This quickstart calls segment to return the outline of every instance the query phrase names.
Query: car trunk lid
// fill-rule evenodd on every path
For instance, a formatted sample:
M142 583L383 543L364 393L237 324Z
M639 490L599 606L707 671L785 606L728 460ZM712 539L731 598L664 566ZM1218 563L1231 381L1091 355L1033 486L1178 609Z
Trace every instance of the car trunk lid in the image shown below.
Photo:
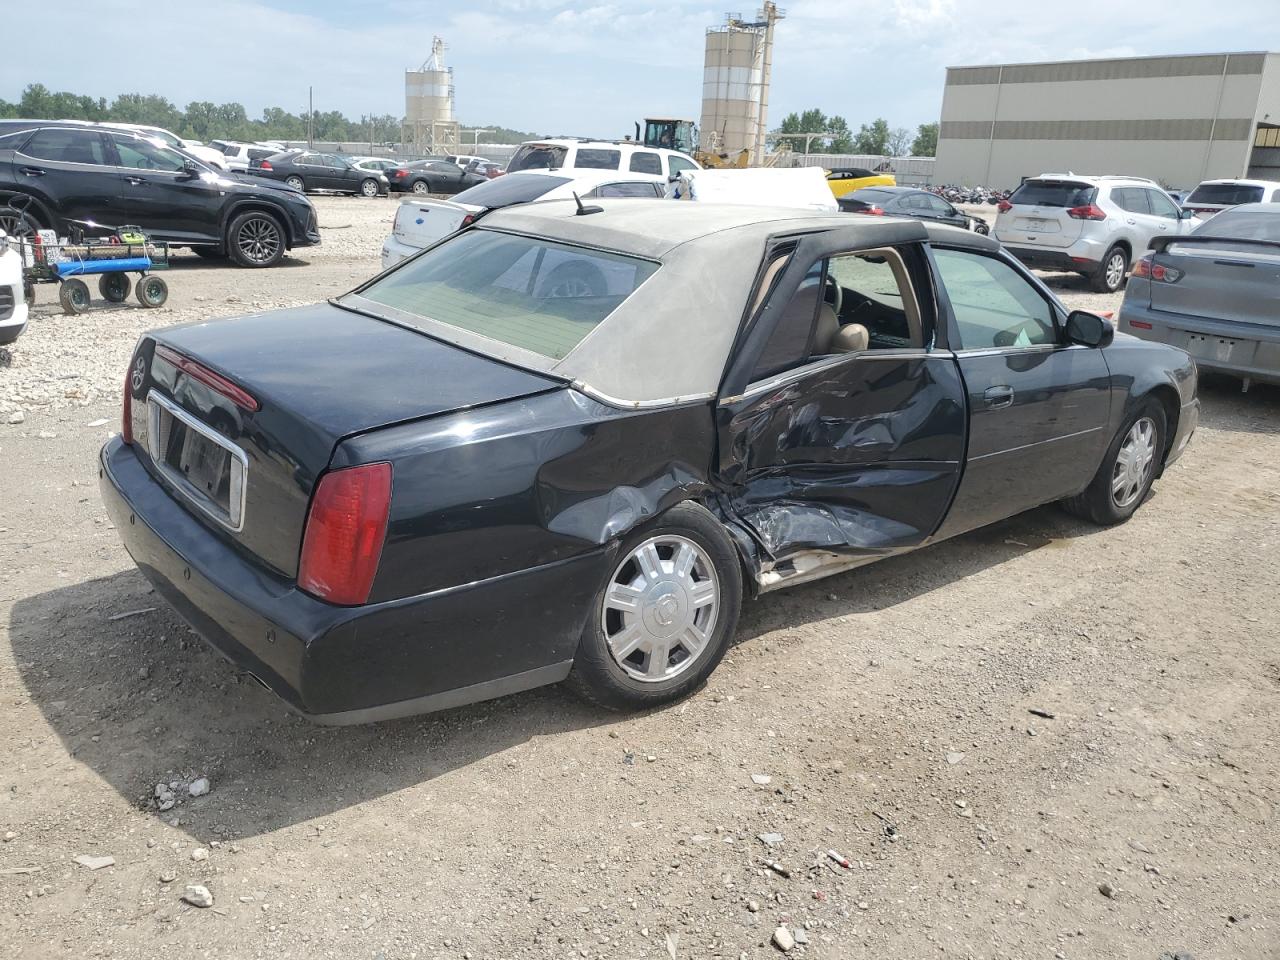
M1280 328L1280 241L1220 238L1206 235L1169 238L1152 260L1151 305L1153 309L1197 318L1234 321Z
M329 304L317 305L163 330L147 339L134 362L143 364L133 391L135 447L150 471L217 534L229 538L286 576L294 576L311 491L342 439L377 428L534 394L559 387L562 381L493 360L396 325Z
M1068 180L1028 180L1009 197L1011 207L998 215L995 231L998 240L1006 244L1055 248L1066 248L1075 243L1081 236L1084 220L1070 216L1069 211L1090 205L1096 198L1097 189L1087 183Z
M402 201L395 215L392 233L394 238L404 244L420 249L427 247L453 233L472 222L485 208L477 205L445 200L410 200Z

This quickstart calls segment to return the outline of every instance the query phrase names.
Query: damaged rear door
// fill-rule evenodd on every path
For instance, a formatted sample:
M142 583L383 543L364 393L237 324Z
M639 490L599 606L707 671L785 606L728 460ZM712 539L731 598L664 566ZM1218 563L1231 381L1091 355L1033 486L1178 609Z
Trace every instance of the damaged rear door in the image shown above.
M903 221L887 239L877 231L877 248L859 248L857 227L810 235L773 251L762 276L760 306L742 336L725 379L717 409L718 479L736 518L756 541L760 560L757 573L761 590L809 579L919 545L939 527L957 488L963 460L966 424L964 386L943 330L937 330L921 224Z

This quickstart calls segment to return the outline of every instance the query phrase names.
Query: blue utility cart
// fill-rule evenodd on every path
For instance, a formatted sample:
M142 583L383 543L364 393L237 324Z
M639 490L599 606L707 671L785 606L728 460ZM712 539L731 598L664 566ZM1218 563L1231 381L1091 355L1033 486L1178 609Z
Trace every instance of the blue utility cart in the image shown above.
M145 308L158 308L167 301L168 287L163 278L154 275L152 271L166 269L169 264L168 243L150 241L138 227L120 227L109 237L73 243L51 239L45 231L18 242L24 265L24 284L31 299L36 283L59 283L59 300L65 313L71 315L86 313L92 305L89 287L81 277L97 274L99 293L110 303L123 303L133 288L138 303ZM139 274L135 288L129 276L130 272Z

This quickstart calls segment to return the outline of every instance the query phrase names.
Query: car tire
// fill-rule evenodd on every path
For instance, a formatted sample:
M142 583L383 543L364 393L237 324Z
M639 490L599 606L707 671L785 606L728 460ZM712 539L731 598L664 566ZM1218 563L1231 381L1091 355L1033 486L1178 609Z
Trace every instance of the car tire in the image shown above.
M742 599L742 568L734 546L716 518L699 504L682 503L623 539L610 565L611 571L592 601L567 684L578 696L610 710L643 710L678 700L698 687L720 662L736 630Z
M285 179L285 184L301 192L305 190L305 185L303 180L300 176L292 175Z
M99 291L103 298L112 303L122 303L128 298L132 285L128 276L123 273L105 273L100 276L98 283Z
M431 192L431 186L429 182L425 180L414 180L410 186L410 190L413 194L424 195Z
M150 275L140 277L136 287L136 298L143 308L159 308L167 301L168 293L167 283L161 277Z
M1124 248L1118 245L1113 245L1105 254L1097 270L1091 277L1091 287L1095 292L1110 293L1116 292L1124 286L1128 267L1128 256Z
M1102 526L1116 525L1129 519L1146 498L1162 463L1167 435L1167 420L1164 406L1155 397L1147 397L1141 401L1126 419L1110 445L1095 477L1081 494L1063 501L1062 505L1068 512Z
M257 268L274 266L282 259L285 249L285 233L282 223L272 214L259 210L252 210L240 214L233 219L228 229L226 247L235 263L242 267Z
M378 185L376 180L370 178L362 180L359 186L359 193L365 197L373 198L378 196Z
M89 289L85 283L81 280L73 278L63 281L60 286L59 299L65 315L77 315L86 313L89 309L91 304Z

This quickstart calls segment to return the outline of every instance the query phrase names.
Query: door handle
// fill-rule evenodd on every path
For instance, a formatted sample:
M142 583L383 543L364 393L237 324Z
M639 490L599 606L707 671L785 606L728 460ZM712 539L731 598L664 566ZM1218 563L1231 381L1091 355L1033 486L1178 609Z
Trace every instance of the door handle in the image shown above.
M989 387L984 393L984 401L986 406L990 408L1001 408L1011 406L1014 399L1014 391L1012 387L1007 385Z
M146 182L143 177L129 175L124 178L127 182L133 185L141 185Z
M20 169L23 174L29 176L41 176L45 175L45 171L41 168L29 167L21 167Z
M1136 221L1135 220L1130 218L1131 219L1126 219L1126 224L1131 225L1136 225Z

